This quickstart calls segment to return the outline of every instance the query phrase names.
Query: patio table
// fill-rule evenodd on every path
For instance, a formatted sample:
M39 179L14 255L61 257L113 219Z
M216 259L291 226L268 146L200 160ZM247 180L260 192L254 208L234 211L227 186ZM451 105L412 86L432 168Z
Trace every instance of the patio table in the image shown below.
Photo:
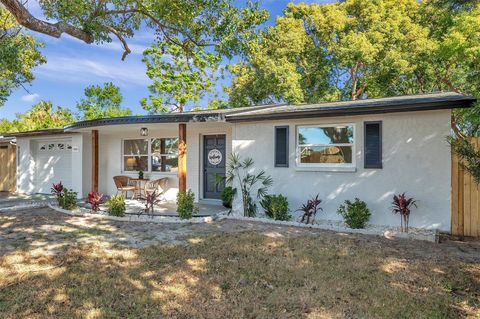
M133 199L143 199L145 194L144 193L144 188L142 187L142 183L145 183L150 180L147 178L141 178L143 179L137 178L130 178L130 180L134 185L135 189Z

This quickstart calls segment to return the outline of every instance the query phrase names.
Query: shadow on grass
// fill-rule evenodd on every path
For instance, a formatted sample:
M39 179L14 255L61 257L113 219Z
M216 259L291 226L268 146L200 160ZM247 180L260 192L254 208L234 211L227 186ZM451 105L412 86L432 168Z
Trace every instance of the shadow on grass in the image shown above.
M269 237L253 232L190 237L188 246L160 246L138 249L79 244L69 247L58 257L31 256L28 248L0 257L0 310L4 318L33 317L103 318L155 318L164 317L187 318L236 318L253 317L274 318L284 317L325 318L336 317L455 318L478 315L480 288L480 267L477 263L454 261L444 262L426 259L417 259L393 249L386 249L380 245L349 237L328 236L287 238Z

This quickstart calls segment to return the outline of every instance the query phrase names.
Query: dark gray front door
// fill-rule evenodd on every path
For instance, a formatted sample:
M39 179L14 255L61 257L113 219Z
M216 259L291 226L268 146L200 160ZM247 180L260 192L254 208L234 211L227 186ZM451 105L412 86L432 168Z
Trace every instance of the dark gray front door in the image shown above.
M203 152L204 162L204 198L213 199L220 199L220 193L224 187L223 183L218 184L216 176L225 176L225 168L226 158L225 154L226 146L226 139L225 135L209 135L204 137L204 148Z

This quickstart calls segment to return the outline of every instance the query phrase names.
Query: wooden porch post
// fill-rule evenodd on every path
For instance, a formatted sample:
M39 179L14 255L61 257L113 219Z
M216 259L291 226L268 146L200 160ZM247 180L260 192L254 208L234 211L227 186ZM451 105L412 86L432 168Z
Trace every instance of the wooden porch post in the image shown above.
M92 130L92 191L98 192L98 182L99 164L98 143L98 130Z
M178 148L179 152L178 159L178 172L179 188L179 192L186 192L186 155L187 157L186 151L187 153L186 146L186 124L182 123L183 124L179 124L179 137Z

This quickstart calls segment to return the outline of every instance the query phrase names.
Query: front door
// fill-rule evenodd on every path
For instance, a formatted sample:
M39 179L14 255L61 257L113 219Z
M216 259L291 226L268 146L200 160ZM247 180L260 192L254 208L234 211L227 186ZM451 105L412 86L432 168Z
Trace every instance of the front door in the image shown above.
M209 135L204 137L203 163L204 171L204 198L209 199L220 199L220 193L224 187L224 183L218 183L218 179L217 176L225 177L226 159L225 153L226 149L226 139L225 135Z

